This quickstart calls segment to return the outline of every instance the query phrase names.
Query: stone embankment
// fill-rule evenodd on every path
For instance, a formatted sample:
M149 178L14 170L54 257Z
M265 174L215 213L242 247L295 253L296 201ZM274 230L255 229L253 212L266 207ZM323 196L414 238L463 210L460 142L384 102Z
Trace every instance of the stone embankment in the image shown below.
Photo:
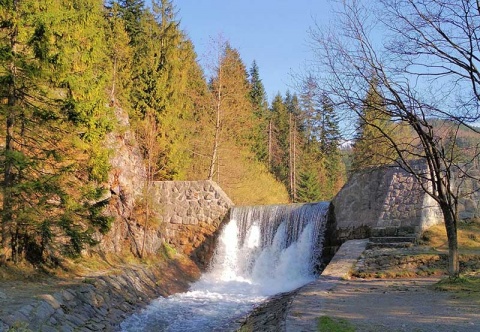
M119 270L117 274L112 274L88 277L70 281L51 281L47 284L37 284L33 282L23 285L18 282L3 282L0 287L0 332L8 331L12 327L16 327L18 331L40 331L44 332L57 331L115 331L119 328L118 324L135 311L145 306L152 300L160 296L167 296L174 293L186 291L190 283L199 277L199 271L194 264L183 261L172 261L151 267L141 266L132 266Z
M267 332L274 332L285 331L285 322L288 309L297 291L296 290L291 292L283 293L273 296L266 302L256 307L241 323L241 327L236 331L243 332L254 332L258 331Z

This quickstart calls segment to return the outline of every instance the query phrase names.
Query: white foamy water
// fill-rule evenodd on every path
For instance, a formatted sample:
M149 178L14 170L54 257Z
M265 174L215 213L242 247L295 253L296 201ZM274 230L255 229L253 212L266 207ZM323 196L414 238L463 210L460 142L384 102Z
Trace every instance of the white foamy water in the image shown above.
M121 324L122 331L169 331L173 332L206 331L232 331L239 327L235 322L244 317L257 305L272 295L293 290L315 279L314 266L321 248L327 203L314 204L233 208L231 219L221 232L210 271L206 273L196 282L192 284L188 292L176 294L169 297L156 299L139 313L131 316Z

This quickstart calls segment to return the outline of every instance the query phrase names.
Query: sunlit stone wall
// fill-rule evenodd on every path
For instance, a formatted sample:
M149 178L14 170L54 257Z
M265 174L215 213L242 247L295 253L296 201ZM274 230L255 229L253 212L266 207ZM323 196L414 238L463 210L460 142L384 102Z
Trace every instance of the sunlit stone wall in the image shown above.
M398 167L389 167L373 168L352 176L343 188L333 200L330 208L329 231L338 240L342 241L348 239L369 237L373 228L392 228L403 229L407 232L414 232L418 233L429 226L443 222L442 215L437 203L426 193L412 175ZM478 203L480 198L480 184L475 178L466 178L460 179L456 176L455 181L465 195L461 195L459 202L459 215L461 219L480 218L480 207ZM426 163L420 162L411 163L417 172L427 173Z
M213 237L222 222L226 217L233 203L220 187L214 181L166 181L166 182L155 182L155 203L160 209L160 218L165 227L165 239L168 244L177 249L205 264L209 257L213 250Z

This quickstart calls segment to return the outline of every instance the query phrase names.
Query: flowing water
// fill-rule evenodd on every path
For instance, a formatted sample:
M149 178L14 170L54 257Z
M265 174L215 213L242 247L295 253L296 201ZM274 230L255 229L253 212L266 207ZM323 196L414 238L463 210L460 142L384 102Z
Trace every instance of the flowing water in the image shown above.
M155 300L139 313L132 315L121 324L122 331L170 331L174 332L203 331L224 331L235 330L238 326L238 321L260 303L266 300L272 295L293 290L315 279L315 266L320 255L328 203L321 202L313 204L246 207L232 208L230 221L222 229L210 271L206 273L196 282L191 284L190 291Z

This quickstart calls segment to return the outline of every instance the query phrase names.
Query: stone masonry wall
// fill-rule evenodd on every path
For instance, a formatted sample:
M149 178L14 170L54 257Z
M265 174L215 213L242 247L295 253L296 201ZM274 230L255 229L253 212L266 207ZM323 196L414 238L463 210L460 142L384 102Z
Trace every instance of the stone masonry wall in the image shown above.
M170 245L188 255L203 267L207 264L214 250L214 242L220 226L226 217L233 203L219 186L214 181L177 181L155 182L155 204L160 207L161 222L165 225L165 241Z
M189 256L197 262L202 268L206 266L214 249L215 236L222 222L226 217L233 203L218 185L212 181L166 181L164 182L154 182L152 194L150 198L152 207L151 220L147 221L147 230L145 235L145 211L141 204L133 204L128 215L117 213L114 224L111 231L101 239L99 250L106 252L120 252L128 248L135 253L143 252L149 254L156 253L164 243ZM125 206L117 201L116 206Z
M414 177L398 167L391 167L373 168L362 173L353 175L331 203L329 223L327 227L327 233L329 237L340 243L348 239L369 237L372 228L399 228L410 229L418 233L429 226L443 222L443 217L437 203L428 195L424 191ZM462 181L460 186L461 192L465 194L459 198L459 214L461 219L476 218L480 217L480 183L473 178L460 179L454 181ZM421 162L416 162L412 164L419 172L427 172L427 166Z
M480 218L480 181L476 180L480 178L480 169L476 169L469 172L471 176L470 178L465 178L461 179L457 177L455 180L459 185L461 189L460 194L460 198L458 204L459 215L460 219L467 219Z
M441 211L435 201L428 195L426 195L418 182L413 176L398 168L391 168L386 170L390 181L381 210L378 220L371 226L376 227L412 227L417 231L421 230L442 221ZM416 166L421 168L421 165Z

